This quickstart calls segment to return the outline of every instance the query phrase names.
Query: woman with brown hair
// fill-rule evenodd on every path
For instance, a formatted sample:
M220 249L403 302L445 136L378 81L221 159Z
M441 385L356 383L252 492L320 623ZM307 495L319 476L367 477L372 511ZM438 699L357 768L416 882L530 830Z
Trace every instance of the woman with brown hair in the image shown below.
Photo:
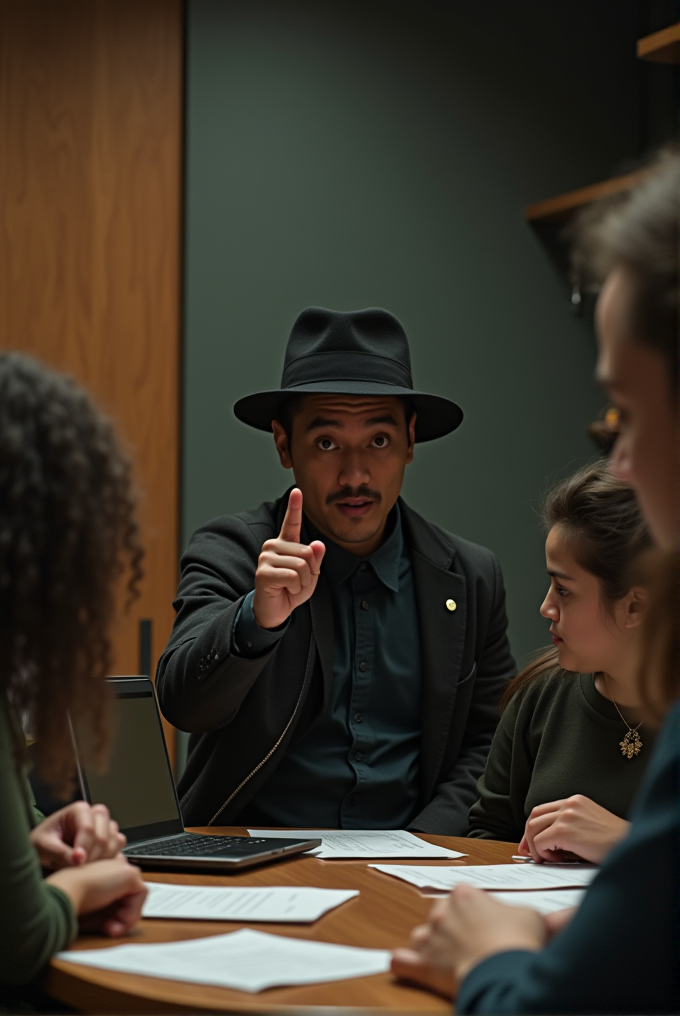
M553 646L508 684L502 704L502 714L478 788L479 799L471 809L469 836L520 842L519 851L537 860L562 861L566 852L599 863L628 830L626 817L646 769L655 738L655 729L643 720L637 678L647 591L629 578L631 565L652 543L631 487L612 475L607 463L601 460L557 484L545 497L542 516L547 529L546 558L550 586L540 612L550 623Z
M85 393L68 380L23 355L0 353L0 815L0 895L3 919L0 925L0 1000L12 998L12 986L30 984L52 955L70 944L80 926L118 937L138 919L146 892L139 870L130 865L120 852L124 840L105 809L80 802L69 806L43 822L35 812L24 773L25 726L35 738L34 757L37 768L57 791L68 791L74 763L67 716L92 730L100 759L106 749L106 698L103 681L111 659L107 632L113 616L116 583L130 570L129 593L135 596L142 553L138 541L128 463L118 449L111 425L95 408ZM41 864L56 871L43 878Z
M500 904L481 891L463 885L435 907L428 924L414 930L410 948L394 952L394 973L457 998L457 1013L677 1013L680 1009L678 871L680 840L680 729L678 637L678 357L678 236L680 221L680 157L666 154L623 203L606 210L600 220L588 222L582 237L583 261L604 280L597 307L598 377L620 414L619 434L612 458L612 471L635 488L643 514L663 555L654 572L662 594L650 602L649 618L655 629L644 664L641 692L651 713L666 714L643 785L636 799L628 835L608 856L577 911L563 911L546 919L530 909Z

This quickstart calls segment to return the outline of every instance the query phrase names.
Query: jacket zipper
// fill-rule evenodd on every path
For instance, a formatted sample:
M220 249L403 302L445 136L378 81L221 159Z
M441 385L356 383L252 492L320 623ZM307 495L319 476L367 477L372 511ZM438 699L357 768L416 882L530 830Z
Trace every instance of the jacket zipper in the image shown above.
M277 741L267 754L232 793L215 814L208 823L208 827L212 825L224 810L251 779L268 762L280 745L292 723L296 715L310 676L310 670L315 654L314 650L315 640L312 622L312 631L308 659L303 684L292 714Z

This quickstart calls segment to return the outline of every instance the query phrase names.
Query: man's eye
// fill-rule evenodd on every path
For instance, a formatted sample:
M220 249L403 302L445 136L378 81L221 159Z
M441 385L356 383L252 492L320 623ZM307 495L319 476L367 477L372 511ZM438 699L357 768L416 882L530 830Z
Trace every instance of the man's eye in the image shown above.
M373 439L372 443L375 447L380 448L386 448L389 442L389 438L385 435L378 435Z
M318 445L321 450L328 451L333 450L336 446L334 442L328 437L324 437L318 440Z
M563 597L567 595L568 595L569 591L564 587L560 585L557 585L557 591L559 596Z

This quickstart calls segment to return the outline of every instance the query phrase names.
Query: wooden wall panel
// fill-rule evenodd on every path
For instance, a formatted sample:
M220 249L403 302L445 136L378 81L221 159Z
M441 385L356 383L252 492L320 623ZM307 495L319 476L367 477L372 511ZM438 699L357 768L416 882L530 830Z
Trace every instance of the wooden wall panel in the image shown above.
M153 620L152 667L164 646L174 618L171 603L177 582L180 326L181 178L183 59L183 0L1 0L0 13L0 348L26 351L71 374L87 386L114 419L135 463L137 482L143 492L142 517L147 558L143 594L128 617L118 621L115 638L115 672L137 673L140 617Z

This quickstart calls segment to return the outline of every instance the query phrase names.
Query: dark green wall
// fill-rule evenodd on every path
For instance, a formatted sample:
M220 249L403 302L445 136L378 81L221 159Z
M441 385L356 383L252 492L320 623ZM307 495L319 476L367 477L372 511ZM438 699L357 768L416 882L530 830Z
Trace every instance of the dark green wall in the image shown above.
M467 413L457 434L418 449L403 492L417 511L498 553L506 576L512 643L520 658L546 642L546 625L537 614L546 584L542 537L533 508L547 482L594 452L583 430L603 402L591 381L595 349L590 327L571 315L567 289L521 213L525 204L605 177L639 146L640 114L634 50L638 4L622 0L413 3L189 0L188 35L183 538L204 519L249 507L279 494L289 482L276 459L271 439L236 422L231 406L243 394L278 385L285 341L295 315L310 303L343 310L382 305L401 318L410 337L416 386L456 398Z

